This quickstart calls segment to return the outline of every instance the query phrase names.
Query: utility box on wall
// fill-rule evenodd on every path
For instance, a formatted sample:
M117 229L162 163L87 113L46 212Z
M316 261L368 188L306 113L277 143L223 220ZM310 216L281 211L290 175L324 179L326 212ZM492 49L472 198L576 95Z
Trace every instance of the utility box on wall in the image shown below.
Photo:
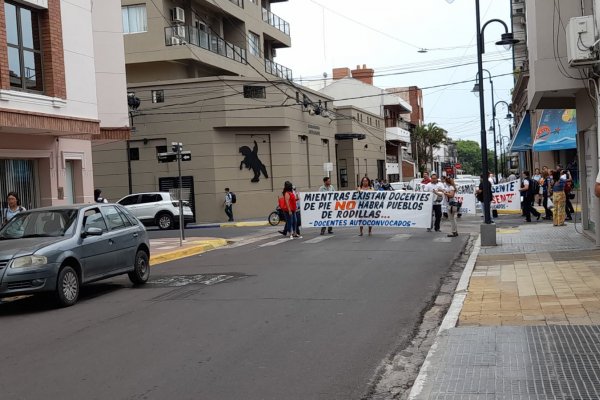
M570 19L566 29L567 59L571 67L579 67L588 66L595 63L598 59L596 48L596 34L593 16L583 16L581 17L575 17Z

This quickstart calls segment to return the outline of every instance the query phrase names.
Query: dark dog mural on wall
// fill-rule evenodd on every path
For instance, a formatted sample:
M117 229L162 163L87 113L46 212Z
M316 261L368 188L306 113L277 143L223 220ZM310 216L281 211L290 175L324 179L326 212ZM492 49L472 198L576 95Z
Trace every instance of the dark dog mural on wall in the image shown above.
M244 157L240 164L240 170L242 170L245 164L247 169L251 169L255 175L251 180L251 182L259 182L261 171L265 178L269 178L267 172L266 167L258 157L258 145L256 141L254 141L254 147L252 150L247 146L240 146L239 151Z

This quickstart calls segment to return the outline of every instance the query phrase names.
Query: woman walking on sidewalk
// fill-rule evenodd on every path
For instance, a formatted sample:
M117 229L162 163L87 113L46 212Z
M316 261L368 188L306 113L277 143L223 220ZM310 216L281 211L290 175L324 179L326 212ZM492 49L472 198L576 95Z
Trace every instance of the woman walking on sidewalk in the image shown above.
M563 226L566 224L564 222L566 217L565 213L566 197L564 191L565 181L560 179L560 171L554 171L553 174L554 183L552 187L552 200L554 204L553 219L553 226Z
M545 210L545 218L543 219L549 220L553 219L553 214L548 205L548 201L550 200L550 196L552 184L552 179L548 171L546 169L542 175L541 185L543 196L543 206Z

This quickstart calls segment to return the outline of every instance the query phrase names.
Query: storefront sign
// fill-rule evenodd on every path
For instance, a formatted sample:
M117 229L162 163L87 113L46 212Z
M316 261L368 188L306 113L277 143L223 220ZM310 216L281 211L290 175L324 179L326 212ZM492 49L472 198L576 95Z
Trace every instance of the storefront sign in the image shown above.
M301 194L301 216L303 228L310 227L320 228L325 227L356 227L363 226L409 228L429 228L431 223L432 205L432 193L385 191L338 191L336 192L310 192Z

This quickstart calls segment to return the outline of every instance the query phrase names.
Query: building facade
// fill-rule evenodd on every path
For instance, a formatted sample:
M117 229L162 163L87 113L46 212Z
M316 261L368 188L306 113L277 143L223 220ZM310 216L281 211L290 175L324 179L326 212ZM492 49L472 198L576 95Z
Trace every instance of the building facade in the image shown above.
M113 0L94 2L89 0L67 1L7 1L1 0L0 5L0 44L5 49L0 52L0 138L3 144L0 154L0 198L4 201L8 191L16 191L20 197L22 205L27 208L93 201L93 170L91 144L92 139L128 137L127 109L113 101L126 93L124 62L119 55L123 45L120 22L120 3Z
M385 131L385 171L376 177L380 179L387 179L391 182L410 180L417 172L416 164L412 158L411 133L414 125L407 121L412 110L411 105L400 95L401 91L391 92L373 85L374 70L364 65L357 65L356 69L342 68L333 69L331 82L319 91L334 98L334 106L338 107L352 105L384 119Z
M301 191L318 190L324 176L331 176L334 186L349 189L355 188L360 174L374 176L385 163L385 153L383 119L376 114L350 107L333 109L333 97L293 84L291 71L275 62L276 50L291 46L290 26L276 15L270 7L277 1L259 0L132 1L122 0L122 9L127 77L131 98L140 100L130 112L134 134L129 141L115 141L94 146L94 170L96 182L109 198L116 200L130 193L174 190L179 186L177 163L160 163L157 155L171 150L171 142L183 143L184 150L191 152L191 161L182 162L182 186L184 198L192 204L196 222L224 221L224 191L226 187L236 193L235 219L265 218L276 206L285 181L289 180Z
M585 232L594 237L600 246L600 217L598 200L593 194L595 178L598 172L598 143L597 134L598 120L597 101L598 97L597 80L593 71L597 58L582 61L573 56L573 50L586 51L597 46L598 33L595 28L598 23L600 2L589 0L582 1L568 0L555 4L541 0L512 0L512 17L513 29L521 41L514 49L515 80L512 109L515 115L515 124L509 149L520 170L547 167L553 169L558 165L571 171L578 189L573 203L580 205L582 212L581 221ZM571 23L582 23L576 34L568 34ZM547 21L556 21L553 25ZM585 39L584 45L579 44Z

